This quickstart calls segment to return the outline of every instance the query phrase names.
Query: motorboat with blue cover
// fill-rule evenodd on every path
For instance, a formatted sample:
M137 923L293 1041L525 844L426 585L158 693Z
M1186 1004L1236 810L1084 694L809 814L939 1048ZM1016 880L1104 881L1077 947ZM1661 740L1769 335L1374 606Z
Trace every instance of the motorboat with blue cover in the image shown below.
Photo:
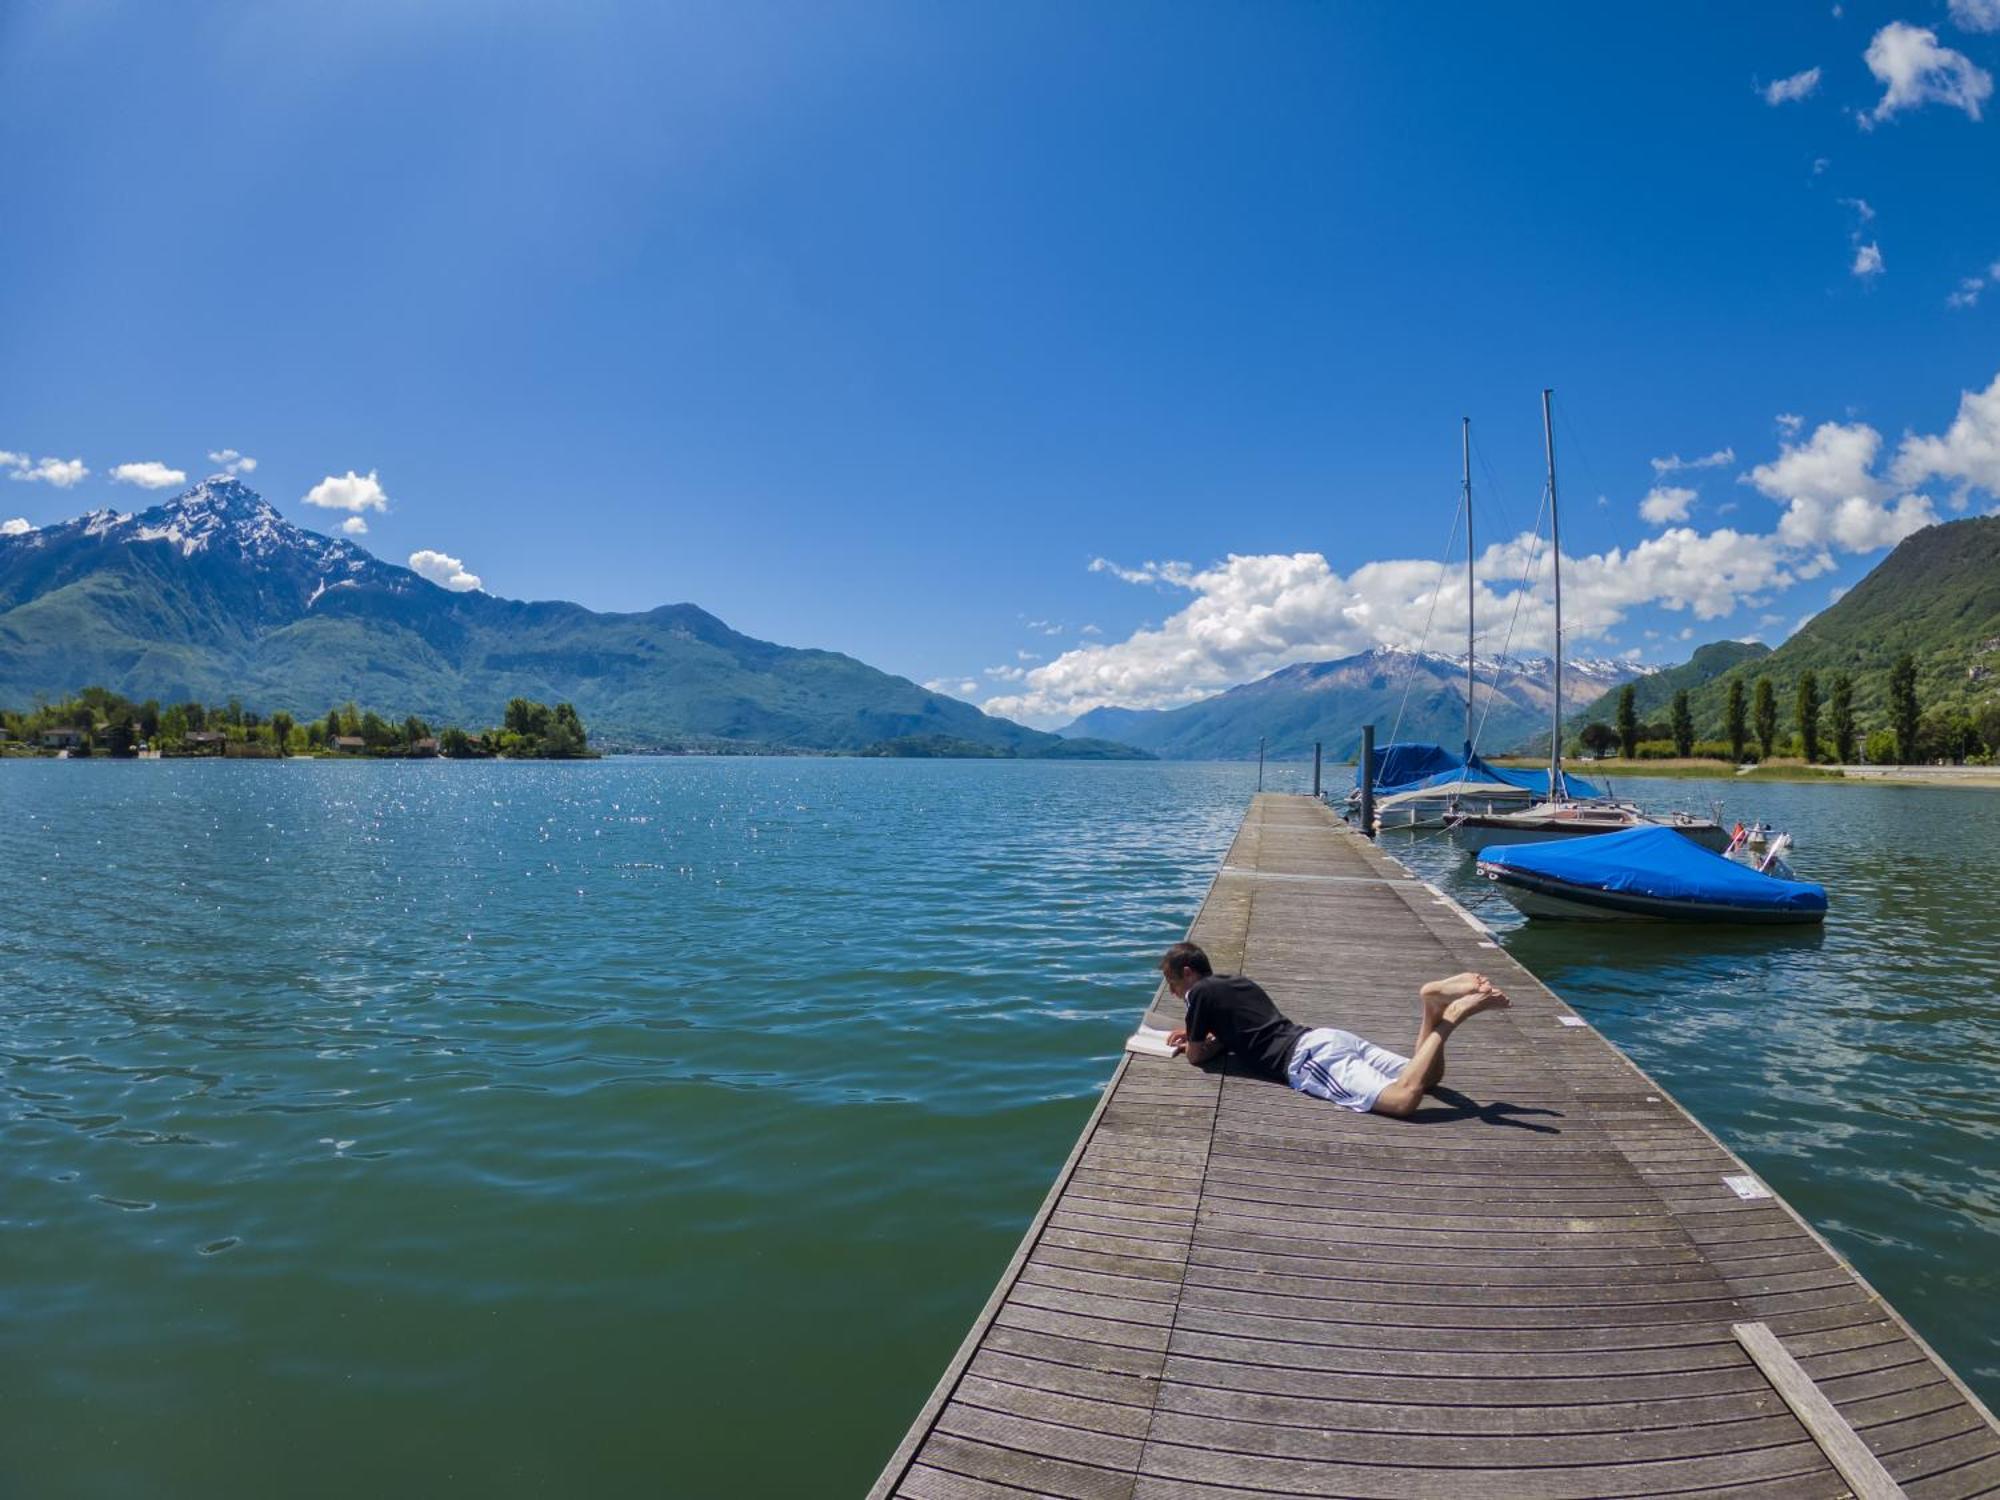
M1817 923L1824 920L1828 903L1823 885L1781 877L1750 868L1701 847L1670 827L1650 826L1596 836L1507 846L1482 854L1476 867L1507 899L1531 918L1624 919L1743 923Z

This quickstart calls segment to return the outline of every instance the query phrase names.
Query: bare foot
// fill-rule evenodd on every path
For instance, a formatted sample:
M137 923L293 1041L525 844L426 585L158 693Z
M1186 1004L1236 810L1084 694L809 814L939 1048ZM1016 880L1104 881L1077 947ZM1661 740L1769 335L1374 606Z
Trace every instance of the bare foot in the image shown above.
M1468 971L1447 978L1428 982L1421 987L1420 995L1427 1002L1436 999L1447 1003L1458 998L1475 993L1490 983L1484 975Z
M1511 1002L1508 996L1498 989L1488 985L1475 992L1452 1001L1445 1010L1441 1018L1446 1024L1455 1025L1484 1010L1508 1007Z

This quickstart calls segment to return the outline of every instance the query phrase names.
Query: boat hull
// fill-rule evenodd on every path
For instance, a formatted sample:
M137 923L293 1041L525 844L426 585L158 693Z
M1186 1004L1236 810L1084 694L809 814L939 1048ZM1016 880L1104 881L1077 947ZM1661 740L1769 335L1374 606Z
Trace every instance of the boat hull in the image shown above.
M1476 786L1446 791L1434 790L1389 795L1376 801L1376 822L1378 829L1434 829L1446 827L1453 818L1469 814L1485 814L1523 810L1535 800L1531 793L1517 788Z
M1619 832L1636 825L1620 823L1590 823L1573 820L1541 819L1529 821L1512 821L1498 826L1471 821L1458 823L1454 828L1453 839L1466 852L1476 854L1489 847L1544 842L1560 838L1583 837ZM1719 854L1728 847L1729 834L1717 825L1703 823L1686 826L1664 824L1699 846Z
M1624 920L1771 925L1817 924L1824 921L1824 911L1749 908L1726 903L1603 890L1516 870L1480 864L1479 869L1511 903L1531 918L1563 920Z

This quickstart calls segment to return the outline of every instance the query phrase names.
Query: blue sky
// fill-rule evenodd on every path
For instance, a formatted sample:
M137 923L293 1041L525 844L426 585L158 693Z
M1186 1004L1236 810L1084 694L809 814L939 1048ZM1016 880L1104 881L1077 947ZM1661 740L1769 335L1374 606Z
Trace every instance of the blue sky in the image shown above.
M328 531L358 520L364 545L461 585L625 610L690 599L756 636L832 648L1044 723L1098 702L1171 703L1295 660L1420 639L1457 494L1459 416L1474 418L1482 539L1504 543L1533 523L1541 479L1538 391L1555 386L1576 649L1672 661L1706 638L1787 634L1917 523L1988 509L2000 484L1999 0L1872 5L1466 8L1300 4L300 5L17 1L1 9L0 517L33 523L161 498L136 481L208 472L225 449L257 460L247 478L294 519ZM1511 604L1528 556L1504 544L1480 568L1490 646L1539 644L1543 611Z

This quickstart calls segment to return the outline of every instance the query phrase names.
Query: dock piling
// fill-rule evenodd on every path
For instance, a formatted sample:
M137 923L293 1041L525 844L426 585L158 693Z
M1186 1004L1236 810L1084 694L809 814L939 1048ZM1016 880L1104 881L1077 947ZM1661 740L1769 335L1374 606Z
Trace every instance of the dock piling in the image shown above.
M1361 795L1360 806L1360 830L1364 836L1372 839L1375 835L1374 802L1374 787L1375 765L1374 744L1375 728L1372 723L1363 726L1361 755L1358 769Z

